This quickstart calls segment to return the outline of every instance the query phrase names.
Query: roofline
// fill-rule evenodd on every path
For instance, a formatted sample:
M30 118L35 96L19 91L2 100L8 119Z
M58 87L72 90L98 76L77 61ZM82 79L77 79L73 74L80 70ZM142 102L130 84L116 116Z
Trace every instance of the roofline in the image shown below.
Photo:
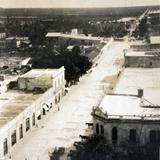
M123 115L109 115L109 116L113 116L115 117L117 116L117 118L108 118L102 117L92 112L91 115L97 119L102 121L106 123L116 123L114 122L123 123L137 123L141 122L141 124L160 124L160 116L159 114L159 119L153 119L155 118L151 119L144 119L148 117L150 118L152 117L146 116L136 116L132 115L132 116L134 118L128 118L123 119L123 117L122 119ZM137 118L135 117L139 117L139 119L132 119L135 118Z

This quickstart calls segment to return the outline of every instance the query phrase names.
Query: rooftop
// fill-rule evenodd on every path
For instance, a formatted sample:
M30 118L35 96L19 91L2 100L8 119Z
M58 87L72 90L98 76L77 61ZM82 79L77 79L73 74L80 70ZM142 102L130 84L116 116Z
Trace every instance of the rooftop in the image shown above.
M134 41L131 41L130 44L132 46L138 46L136 45L141 46L145 46L147 44L142 40L138 40Z
M132 52L128 52L124 55L126 56L130 56L135 57L133 56L137 57L139 56L140 57L147 57L160 56L160 51L130 51Z
M150 43L153 44L160 44L160 36L151 36L150 39Z
M0 96L0 128L2 127L10 121L16 117L24 110L28 107L37 99L42 95L40 94L36 94L26 93L19 91L13 90L15 91L9 91Z
M24 78L37 78L42 76L45 77L52 76L54 72L55 73L58 69L32 69L32 70L21 76L19 77Z
M126 68L122 73L114 90L114 93L119 94L128 94L137 95L137 90L139 89L143 89L144 91L144 98L153 103L153 104L157 104L160 105L160 101L159 97L160 93L160 68Z
M160 10L150 10L148 13L149 15L154 14L160 14Z
M160 119L160 108L147 108L142 106L141 103L142 99L136 96L132 96L116 95L106 95L103 99L99 107L102 112L109 118L109 117L120 118L120 117L126 119L130 117L130 118L132 117L134 119L141 119L141 117L145 117L147 119ZM145 102L145 100L143 105L148 105L148 102Z
M24 64L23 63L27 64L25 63L29 63L27 62L31 59L30 58L24 57L0 57L0 67L6 66L10 66L19 65L20 63Z
M86 40L92 40L98 41L102 40L98 37L93 37L82 35L78 34L80 35L66 34L65 34L57 32L49 32L46 36L46 37L51 38L51 37L56 38L60 37L67 38L77 39Z

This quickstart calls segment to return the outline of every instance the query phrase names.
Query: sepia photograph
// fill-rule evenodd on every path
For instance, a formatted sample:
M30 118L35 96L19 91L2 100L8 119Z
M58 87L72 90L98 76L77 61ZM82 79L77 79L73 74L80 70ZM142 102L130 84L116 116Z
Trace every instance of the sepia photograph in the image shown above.
M0 0L0 160L160 160L160 0L25 0Z

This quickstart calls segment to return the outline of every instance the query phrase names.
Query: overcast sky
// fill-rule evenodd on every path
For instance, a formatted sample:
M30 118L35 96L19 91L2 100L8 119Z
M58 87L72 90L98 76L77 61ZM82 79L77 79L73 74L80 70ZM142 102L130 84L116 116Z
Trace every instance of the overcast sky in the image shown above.
M160 5L160 0L0 0L0 6L6 8L31 8L29 7L36 8L74 8L79 8L96 7L116 7L131 6L135 6L154 5Z

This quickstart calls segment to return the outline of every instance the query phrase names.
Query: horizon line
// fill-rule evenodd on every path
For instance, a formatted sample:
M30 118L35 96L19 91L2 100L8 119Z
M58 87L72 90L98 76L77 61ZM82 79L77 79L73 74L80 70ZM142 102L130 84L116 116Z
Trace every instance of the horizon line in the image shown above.
M0 7L2 9L98 9L101 8L99 9L103 8L105 9L106 8L126 8L141 7L159 7L160 5L137 5L133 6L120 6L106 7L100 7L102 6L96 7Z

